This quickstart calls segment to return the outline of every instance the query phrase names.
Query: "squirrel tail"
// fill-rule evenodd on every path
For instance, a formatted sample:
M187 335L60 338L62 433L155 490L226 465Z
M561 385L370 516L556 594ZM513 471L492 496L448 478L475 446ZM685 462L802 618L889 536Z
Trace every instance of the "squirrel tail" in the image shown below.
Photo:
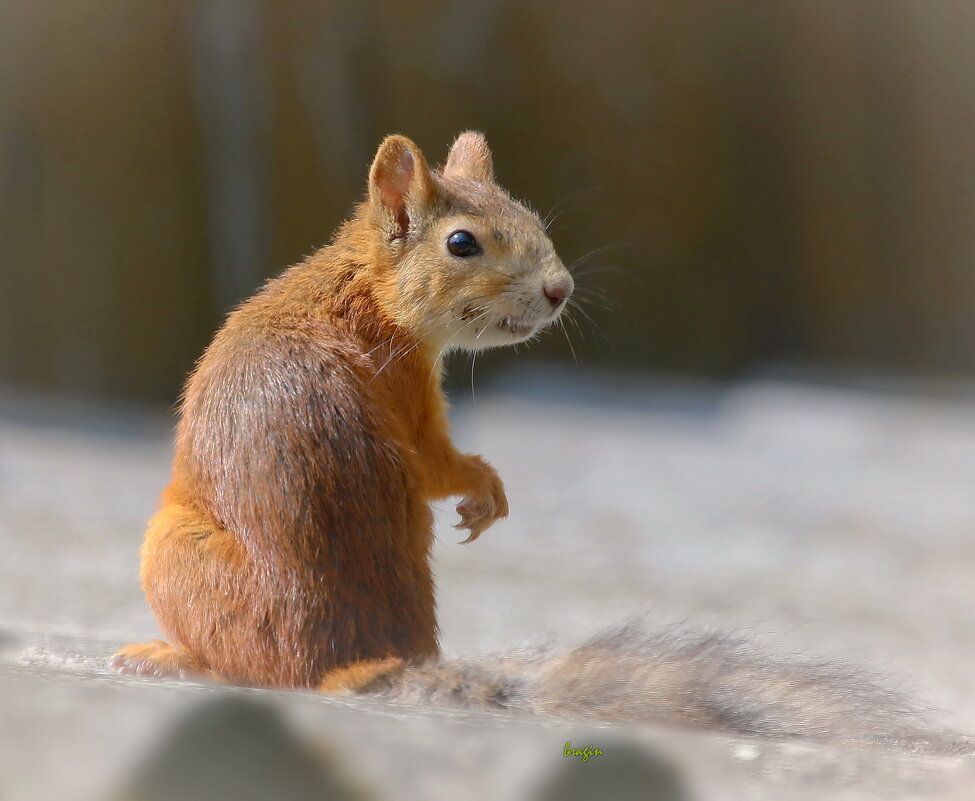
M599 634L571 650L561 651L541 647L520 649L478 661L444 659L407 666L369 689L391 700L450 707L518 710L596 721L656 721L701 726L733 733L779 738L882 740L921 733L916 723L920 712L907 698L860 671L845 665L805 658L775 657L732 635L669 628L652 632L637 620Z

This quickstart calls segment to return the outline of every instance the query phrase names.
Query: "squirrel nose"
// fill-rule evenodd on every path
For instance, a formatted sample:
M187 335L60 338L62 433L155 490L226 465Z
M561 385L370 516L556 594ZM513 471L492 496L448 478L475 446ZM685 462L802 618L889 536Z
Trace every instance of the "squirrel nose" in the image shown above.
M545 282L543 286L544 295L550 300L553 309L560 305L568 298L572 291L572 283L570 278L561 278Z

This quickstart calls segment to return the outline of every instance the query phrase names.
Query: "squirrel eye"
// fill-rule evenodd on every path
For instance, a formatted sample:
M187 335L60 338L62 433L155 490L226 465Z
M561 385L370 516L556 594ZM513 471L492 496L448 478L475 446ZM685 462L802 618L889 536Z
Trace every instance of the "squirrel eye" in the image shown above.
M447 248L451 254L460 257L466 257L478 253L480 249L476 239L469 231L462 230L452 232L447 239Z

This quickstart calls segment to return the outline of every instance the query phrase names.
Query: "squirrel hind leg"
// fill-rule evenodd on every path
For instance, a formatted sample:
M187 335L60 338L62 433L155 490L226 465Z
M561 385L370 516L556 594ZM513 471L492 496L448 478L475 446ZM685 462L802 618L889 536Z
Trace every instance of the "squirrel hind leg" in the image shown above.
M317 690L328 694L345 695L374 692L388 687L394 678L401 674L405 665L404 660L398 657L387 657L387 658L363 660L344 667L329 671L318 686Z
M177 678L182 680L205 679L213 679L212 673L201 665L197 660L184 650L157 639L146 643L136 643L123 647L113 655L110 665L116 671L126 675L149 676L160 678Z

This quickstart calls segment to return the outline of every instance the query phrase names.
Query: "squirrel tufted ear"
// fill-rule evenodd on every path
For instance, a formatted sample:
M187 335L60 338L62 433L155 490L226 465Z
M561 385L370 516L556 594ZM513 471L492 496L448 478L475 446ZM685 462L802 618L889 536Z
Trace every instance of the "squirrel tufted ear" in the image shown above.
M411 140L401 135L391 135L386 137L379 147L369 173L369 197L371 205L381 211L387 222L392 238L400 238L406 236L412 220L434 200L435 190L432 176L423 154Z
M460 134L456 139L450 149L447 161L442 174L448 178L464 178L488 182L493 181L493 159L485 137L482 133L475 131L468 131Z

